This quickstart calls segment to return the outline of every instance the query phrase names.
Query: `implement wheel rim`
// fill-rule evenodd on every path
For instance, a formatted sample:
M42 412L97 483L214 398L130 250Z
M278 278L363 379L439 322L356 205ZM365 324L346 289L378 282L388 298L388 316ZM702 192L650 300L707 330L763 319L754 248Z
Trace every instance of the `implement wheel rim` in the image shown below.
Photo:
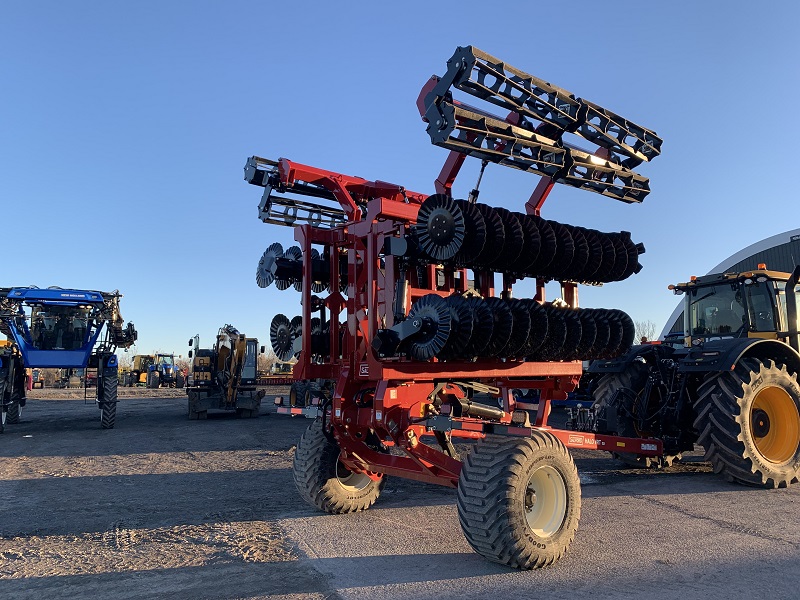
M800 445L800 414L794 400L783 388L776 386L770 386L758 391L751 408L750 428L756 448L765 460L776 464L785 463L794 457Z
M341 461L337 459L336 468L336 477L340 485L347 490L351 492L357 492L366 488L373 481L367 474L361 473L355 473L349 470Z
M550 466L542 466L532 472L527 483L524 502L525 516L528 526L535 535L541 538L551 537L559 531L563 524L566 517L568 506L568 495L565 480L556 468Z

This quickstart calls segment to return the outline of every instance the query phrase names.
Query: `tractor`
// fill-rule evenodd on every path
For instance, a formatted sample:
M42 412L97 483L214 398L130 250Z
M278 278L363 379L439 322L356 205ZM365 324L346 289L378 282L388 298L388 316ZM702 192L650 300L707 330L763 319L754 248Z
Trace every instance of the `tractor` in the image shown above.
M580 379L583 361L626 354L636 333L631 318L620 310L578 307L578 285L619 282L639 272L644 247L627 232L605 232L542 218L540 209L557 182L630 204L642 202L649 193L649 180L632 169L659 156L662 141L655 133L600 106L524 72L472 46L457 48L442 76L433 76L422 88L416 104L433 144L450 151L431 193L418 193L401 185L324 170L284 158L274 160L253 156L245 163L245 181L263 189L258 216L265 223L292 227L298 245L287 248L276 242L267 247L256 268L256 285L300 292L299 316L275 315L270 325L270 341L280 361L298 357L292 373L297 380L331 382L308 406L278 406L277 413L315 418L297 445L292 472L300 496L315 508L335 515L366 510L378 500L389 475L457 488L459 521L470 546L487 559L522 570L550 565L564 555L576 533L581 509L580 481L568 448L599 449L624 448L633 455L663 455L661 440L555 429L548 425L551 400L565 400ZM542 176L520 212L478 201L481 177L491 163ZM452 185L468 156L482 163L477 183L466 199L453 198ZM525 278L536 282L533 298L517 298L514 284ZM478 442L463 460L454 440ZM546 283L560 286L560 298L546 299ZM462 94L482 102L479 108L463 102Z
M175 363L175 356L170 354L157 353L153 355L134 355L132 365L127 376L127 385L132 386L144 386L148 388L155 389L162 387L177 388L183 388L185 383L183 375L178 369Z
M189 419L206 419L209 410L235 411L238 417L258 417L261 401L266 392L256 389L257 379L258 339L248 338L231 325L227 324L219 330L214 347L210 349L199 349L199 334L189 340L190 351L189 356L192 361L192 367L187 388ZM259 352L264 353L263 345Z
M655 467L670 465L697 444L703 447L715 473L742 484L771 488L786 487L800 478L800 387L796 381L800 367L798 316L800 265L791 273L767 270L765 263L752 271L706 275L668 288L684 296L684 344L643 344L614 359L593 362L589 370L599 375L591 410L578 419L586 430L635 437L657 438L663 442L663 455L643 457L622 452L615 453L619 459L634 466Z
M137 333L131 322L125 328L119 309L120 293L56 288L17 287L13 288L0 288L0 331L10 338L11 344L0 347L0 399L2 406L1 433L6 423L17 424L26 401L24 381L24 368L59 368L70 374L74 369L97 369L95 401L101 412L101 424L104 429L114 428L116 416L118 375L117 348L128 348L136 341Z

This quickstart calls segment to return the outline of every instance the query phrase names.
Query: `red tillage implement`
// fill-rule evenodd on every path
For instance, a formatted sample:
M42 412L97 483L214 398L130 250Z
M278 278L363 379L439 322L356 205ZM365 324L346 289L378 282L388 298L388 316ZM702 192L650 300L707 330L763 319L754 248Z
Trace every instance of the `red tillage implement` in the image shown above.
M281 159L249 158L244 179L265 188L259 211L264 222L294 227L298 247L269 246L258 266L259 286L294 287L301 293L302 314L291 320L280 314L271 322L271 343L281 361L297 357L294 377L329 381L311 406L278 409L285 413L318 417L298 444L293 470L299 492L309 503L332 514L364 510L377 500L388 474L457 488L459 520L469 544L488 559L522 569L548 565L563 555L574 536L580 513L580 482L568 448L614 450L643 455L661 454L660 440L632 439L548 427L551 400L565 398L581 377L581 361L618 355L632 345L634 329L630 318L620 310L578 308L578 285L619 281L641 270L638 259L644 248L624 232L606 233L543 219L538 213L554 183L564 183L627 202L640 202L649 192L649 181L629 169L659 154L661 140L651 131L514 68L474 48L458 48L444 77L433 77L422 90L418 105L433 143L451 151L430 197L391 183L361 179ZM451 186L467 155L490 162L541 174L543 179L525 205L526 215L477 202L478 186L465 201L451 198ZM510 112L504 119L452 99L457 89ZM516 299L512 287L522 278L536 279L535 298ZM563 139L567 133L598 146L593 153L578 149ZM560 282L561 300L546 302L545 283ZM452 445L458 437L479 442L465 451Z

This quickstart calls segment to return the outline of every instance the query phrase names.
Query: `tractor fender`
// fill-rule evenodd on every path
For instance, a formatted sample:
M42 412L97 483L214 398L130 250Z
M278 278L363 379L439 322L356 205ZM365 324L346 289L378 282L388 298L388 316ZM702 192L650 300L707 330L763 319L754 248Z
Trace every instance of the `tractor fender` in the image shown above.
M788 345L777 340L750 338L712 340L700 347L693 348L689 353L680 363L680 370L684 372L698 372L725 371L732 370L743 358L755 358L766 364L771 360L779 364L784 364L790 372L800 372L800 355Z
M635 361L641 361L650 364L662 359L671 358L675 351L674 347L658 344L633 345L628 352L616 358L604 360L594 360L590 364L586 372L599 374L612 373L619 373L624 371L629 365Z

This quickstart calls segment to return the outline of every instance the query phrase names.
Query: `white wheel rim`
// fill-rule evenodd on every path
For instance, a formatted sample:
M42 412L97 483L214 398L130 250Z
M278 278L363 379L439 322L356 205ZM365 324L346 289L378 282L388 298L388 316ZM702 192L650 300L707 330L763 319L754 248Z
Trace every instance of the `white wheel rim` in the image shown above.
M365 489L373 480L367 475L363 473L354 473L350 471L337 459L336 470L336 476L339 483L343 488L350 492L356 492Z
M565 519L568 505L568 498L566 484L560 473L551 466L541 466L530 475L526 488L524 503L525 515L528 526L535 535L542 538L550 537L559 531Z

